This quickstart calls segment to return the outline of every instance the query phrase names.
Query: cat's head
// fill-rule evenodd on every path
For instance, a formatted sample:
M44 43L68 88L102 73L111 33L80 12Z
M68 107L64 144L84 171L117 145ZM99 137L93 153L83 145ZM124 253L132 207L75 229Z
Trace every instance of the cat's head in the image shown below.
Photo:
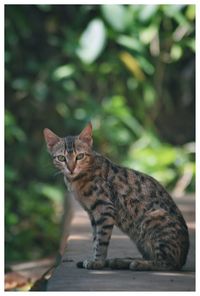
M78 175L82 172L87 171L91 167L92 163L93 156L92 149L92 124L88 122L88 124L82 131L78 136L69 136L61 138L49 129L45 128L44 131L44 136L47 146L49 153L52 155L54 164L62 173L68 177L73 177Z

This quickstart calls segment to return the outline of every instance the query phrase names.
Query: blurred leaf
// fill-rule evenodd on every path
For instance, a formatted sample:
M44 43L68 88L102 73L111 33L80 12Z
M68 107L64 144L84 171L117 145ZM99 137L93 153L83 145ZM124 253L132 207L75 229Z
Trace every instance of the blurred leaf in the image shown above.
M18 179L18 176L16 170L12 167L7 164L5 166L5 172L6 182L12 182Z
M125 101L124 97L120 96L114 96L108 99L103 102L103 108L106 113L111 114L117 118L127 126L132 132L138 136L142 134L144 130L137 120L133 117L125 103Z
M14 213L10 213L8 217L6 217L7 222L6 220L6 222L10 225L17 225L15 224L19 223L19 219L18 215Z
M70 77L75 71L74 66L69 64L67 65L63 65L57 68L53 73L53 77L55 80L59 80L61 79Z
M166 168L165 170L161 169L162 170L158 170L152 173L152 176L162 184L165 186L170 183L173 182L174 179L176 175L174 169Z
M131 49L135 50L139 52L143 51L144 48L143 47L141 43L141 42L137 41L139 40L135 38L131 36L131 37L124 35L120 35L117 39L116 41L121 45L130 49Z
M141 67L147 74L152 75L154 73L155 69L153 65L143 56L138 56L137 59Z
M145 28L140 31L140 37L141 41L145 44L149 44L155 36L157 33L158 29L156 25L154 24L151 25Z
M51 9L51 5L45 4L46 5L41 4L36 6L39 8L37 9L39 9L46 12L50 12Z
M99 19L95 19L90 22L85 30L82 35L79 41L79 46L76 51L77 54L81 60L85 63L89 64L94 62L102 52L105 45L106 39L106 35L105 28L103 22Z
M183 53L182 49L179 45L175 44L174 44L171 49L170 53L171 57L173 60L177 60L180 59Z
M144 98L145 104L147 107L151 107L155 104L156 98L156 92L154 88L149 84L146 84L144 88Z
M177 42L178 42L183 39L184 36L188 34L189 34L190 30L191 30L190 26L186 24L187 25L179 25L175 31L174 31L173 35L173 39Z
M141 21L146 22L148 21L154 16L158 9L158 6L156 5L143 5L143 7L142 5L138 16Z
M59 114L60 115L65 118L67 118L69 116L70 112L68 106L64 103L60 102L62 103L57 103L56 106L56 110Z
M132 16L131 18L131 13L130 15L128 9L126 6L122 5L102 5L102 11L103 15L106 20L111 26L114 30L121 32L123 32L131 22Z
M164 11L167 16L172 17L176 15L176 14L180 12L185 5L178 5L174 4L176 5L163 5L161 6L163 11Z
M189 37L188 39L185 43L194 53L196 49L195 39L193 38L190 39Z
M40 81L38 81L35 83L33 93L36 99L40 102L44 100L44 98L45 100L48 92L48 90L47 85L42 81L38 80Z
M59 202L57 201L61 202L63 198L63 192L54 186L52 186L45 184L37 184L37 190L46 196L54 201Z
M82 108L77 108L75 111L75 118L79 120L82 120L86 118L86 111Z
M132 55L127 52L123 52L120 54L120 58L125 65L126 67L138 80L143 81L145 78L144 74L141 69L139 64L136 58Z
M27 90L29 88L30 84L27 78L17 78L19 79L15 79L12 83L12 87L17 90Z
M186 18L184 14L181 13L181 11L185 5L163 5L162 7L165 14L169 17L170 17L174 18L177 22L178 24L183 25L189 25L189 23Z
M191 21L193 21L195 18L196 13L196 9L195 5L188 5L186 12L186 17Z
M5 123L6 133L5 131L6 137L6 141L11 142L15 139L16 139L21 142L24 142L26 140L26 136L23 130L18 126L17 125L16 121L14 117L10 112L6 110L5 117Z

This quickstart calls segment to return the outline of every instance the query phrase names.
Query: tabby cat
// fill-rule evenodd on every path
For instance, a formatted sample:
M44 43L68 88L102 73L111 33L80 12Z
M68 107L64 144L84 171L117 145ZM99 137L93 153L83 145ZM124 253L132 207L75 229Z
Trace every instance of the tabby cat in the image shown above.
M48 150L52 156L54 165L63 173L65 183L74 196L88 213L93 230L93 255L91 259L78 262L77 266L81 268L94 269L101 269L105 267L109 267L113 269L126 269L142 271L179 270L185 264L189 246L189 239L187 226L180 211L170 196L162 186L153 178L140 172L117 165L105 157L92 150L92 126L90 122L78 136L69 136L61 138L48 129L44 128L44 135L47 145ZM114 224L118 227L134 241L143 258L121 258L107 259L107 251L112 231Z

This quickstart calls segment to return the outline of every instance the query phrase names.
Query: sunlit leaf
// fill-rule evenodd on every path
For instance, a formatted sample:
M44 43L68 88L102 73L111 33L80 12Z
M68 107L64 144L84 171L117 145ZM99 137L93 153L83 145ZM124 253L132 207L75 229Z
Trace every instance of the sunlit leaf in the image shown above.
M177 45L179 44L174 44L171 49L170 54L172 59L175 60L179 60L181 57L183 53L181 46Z
M123 52L120 54L120 58L125 65L126 67L138 80L143 81L145 78L145 76L136 58L132 55L127 52Z
M158 31L157 26L153 24L153 25L150 26L146 28L141 30L139 33L140 38L143 43L148 44L150 43L157 33Z
M142 136L141 135L144 131L142 126L141 126L137 120L130 112L126 104L125 99L123 96L117 96L117 95L108 99L103 102L103 106L104 112L106 112L108 114L112 114L112 116L116 118L125 124L132 132L138 136Z
M57 68L53 73L53 77L55 80L59 80L61 79L70 77L74 72L75 70L73 66L74 65L68 64L67 65L63 65Z
M187 25L185 24L189 25L189 23L187 19L184 14L181 13L181 11L185 5L163 5L162 7L165 14L167 16L171 18L174 18L177 22L178 24L183 25Z
M86 118L86 111L82 108L77 108L75 111L75 118L79 120L82 120Z
M174 4L176 5L162 5L161 7L163 11L164 11L167 16L172 17L176 15L174 14L176 14L182 10L185 5L179 4L181 5Z
M143 56L141 55L137 57L139 63L141 67L147 74L152 75L154 73L155 69L151 62L150 62Z
M150 107L154 105L155 104L156 96L156 92L154 88L154 86L153 88L150 84L146 84L144 88L144 100L147 107Z
M124 35L120 35L116 41L121 45L130 49L131 49L135 50L139 52L143 51L144 48L143 47L140 41L137 39L136 38Z
M121 5L102 5L102 12L104 17L111 26L111 27L117 31L121 32L125 30L130 23L131 21L131 15L130 15L128 10L125 6Z
M58 201L62 201L63 197L63 195L62 191L57 188L54 186L53 186L46 184L38 184L37 189L39 191L43 194L45 195L52 200L58 202Z
M195 18L196 13L196 9L195 5L188 5L186 12L186 16L189 20L193 21Z
M99 19L95 19L90 22L85 30L82 35L79 41L79 46L76 51L77 54L82 61L89 64L95 61L101 53L102 52L105 45L106 39L106 33L105 28L103 22Z
M138 17L140 20L144 22L145 21L147 21L152 18L158 9L158 5L145 5L141 6L141 7Z
M185 43L187 47L188 46L194 53L196 49L195 46L196 48L195 39L194 38L190 38L192 39L188 38L188 41L187 39Z
M173 181L174 181L175 175L176 175L174 169L166 168L164 169L166 170L160 169L162 170L158 170L154 172L153 171L151 175L162 184L166 186L168 184Z

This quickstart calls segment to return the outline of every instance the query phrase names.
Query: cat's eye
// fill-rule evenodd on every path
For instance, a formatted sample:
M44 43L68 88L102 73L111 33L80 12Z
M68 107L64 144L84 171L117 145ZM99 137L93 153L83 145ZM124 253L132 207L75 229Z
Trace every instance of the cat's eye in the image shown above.
M61 155L58 155L57 157L59 161L63 162L67 160L66 159L65 156Z
M84 158L84 153L81 153L76 156L76 160L80 160Z

